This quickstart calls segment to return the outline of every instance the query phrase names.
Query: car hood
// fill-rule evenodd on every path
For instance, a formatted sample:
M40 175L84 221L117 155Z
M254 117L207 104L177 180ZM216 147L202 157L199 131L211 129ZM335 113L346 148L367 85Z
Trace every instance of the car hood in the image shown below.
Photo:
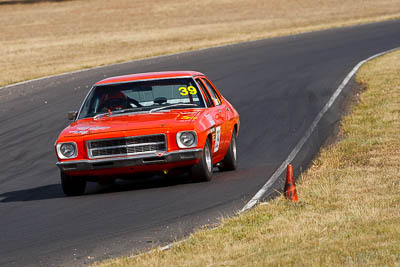
M104 133L111 132L156 128L167 127L165 128L178 127L184 124L190 123L196 120L201 110L192 110L176 111L172 110L168 111L149 113L134 113L121 115L107 116L95 119L93 118L82 119L75 122L63 130L62 136L72 136Z

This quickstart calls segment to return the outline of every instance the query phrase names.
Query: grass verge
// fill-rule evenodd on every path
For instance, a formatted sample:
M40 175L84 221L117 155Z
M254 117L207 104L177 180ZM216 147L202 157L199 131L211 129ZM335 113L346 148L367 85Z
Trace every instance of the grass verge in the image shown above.
M363 266L367 265L390 266L400 265L400 71L400 52L395 52L372 61L363 66L357 76L357 81L365 85L367 90L361 94L358 105L343 120L337 143L323 149L308 171L303 174L297 187L301 203L297 204L286 201L282 196L260 206L241 216L224 220L221 226L212 230L200 230L191 235L188 240L178 244L168 251L155 250L149 253L97 263L93 266L220 266L235 265L239 266L292 265L314 266L327 265L341 265Z
M284 0L221 0L217 1L175 0L128 1L124 0L76 0L72 1L36 0L0 0L0 86L11 84L16 82L65 72L135 59L219 45L343 26L400 18L400 0Z

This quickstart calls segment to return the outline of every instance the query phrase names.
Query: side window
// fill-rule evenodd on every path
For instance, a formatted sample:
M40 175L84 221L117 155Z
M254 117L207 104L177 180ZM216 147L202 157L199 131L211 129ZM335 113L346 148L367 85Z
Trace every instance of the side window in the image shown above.
M220 105L222 102L217 92L216 92L214 88L207 79L202 78L202 82L203 80L205 84L209 90L209 91L211 94L212 98L213 98L215 103L217 104L215 105Z
M206 97L207 106L210 107L212 107L213 106L210 94L208 92L204 86L200 79L196 79L196 81L199 86L203 92Z

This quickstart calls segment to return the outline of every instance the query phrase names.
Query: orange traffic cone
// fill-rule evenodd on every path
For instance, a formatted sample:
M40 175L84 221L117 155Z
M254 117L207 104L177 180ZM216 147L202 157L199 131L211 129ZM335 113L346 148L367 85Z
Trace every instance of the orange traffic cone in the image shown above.
M287 174L285 188L285 197L290 200L294 202L298 202L298 198L296 189L295 182L293 175L293 169L291 164L288 164L287 170Z

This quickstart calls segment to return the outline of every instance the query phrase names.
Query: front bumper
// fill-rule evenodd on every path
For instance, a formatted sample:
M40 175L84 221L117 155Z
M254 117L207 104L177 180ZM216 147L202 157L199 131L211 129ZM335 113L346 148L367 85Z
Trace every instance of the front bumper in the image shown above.
M141 165L147 165L169 163L183 161L187 161L199 159L201 157L202 149L191 149L189 150L182 150L163 153L161 154L153 153L138 155L127 157L110 158L102 159L85 160L81 160L58 162L56 163L59 168L63 171L67 172L74 171L85 171L107 169L117 168L130 167Z

